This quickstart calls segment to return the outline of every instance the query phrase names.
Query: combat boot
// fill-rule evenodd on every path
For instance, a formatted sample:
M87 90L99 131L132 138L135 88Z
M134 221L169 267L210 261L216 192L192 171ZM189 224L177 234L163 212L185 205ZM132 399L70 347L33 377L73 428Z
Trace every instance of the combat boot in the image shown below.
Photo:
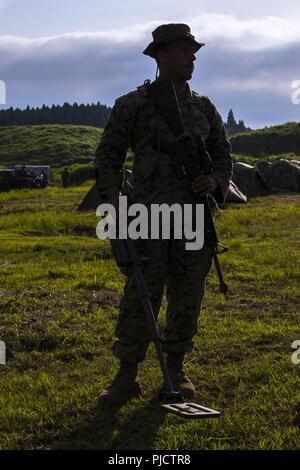
M135 398L139 396L143 393L141 386L139 382L136 378L138 373L138 363L131 363L121 360L120 367L113 381L100 395L99 399L99 403L110 405L121 405L123 404L132 398Z
M180 391L184 398L192 398L195 394L195 387L191 380L187 377L185 373L183 368L183 364L185 353L177 353L173 352L167 354L167 358L166 363L169 374L174 391Z

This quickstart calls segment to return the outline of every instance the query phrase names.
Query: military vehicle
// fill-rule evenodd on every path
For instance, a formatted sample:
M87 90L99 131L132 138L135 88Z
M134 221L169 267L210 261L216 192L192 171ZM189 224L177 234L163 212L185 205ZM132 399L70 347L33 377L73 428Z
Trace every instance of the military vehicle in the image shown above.
M31 166L19 166L9 169L0 169L0 191L7 191L13 189L32 188L44 188L48 186L49 178L48 179L49 170L43 169L39 172L35 171L32 171Z

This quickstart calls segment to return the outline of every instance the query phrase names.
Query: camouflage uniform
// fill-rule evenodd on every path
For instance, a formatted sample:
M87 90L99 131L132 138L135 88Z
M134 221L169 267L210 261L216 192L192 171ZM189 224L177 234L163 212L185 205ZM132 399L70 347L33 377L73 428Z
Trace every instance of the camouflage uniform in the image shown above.
M101 191L111 186L121 186L122 182L121 170L129 146L134 153L133 172L134 191L132 201L146 204L150 208L151 203L181 204L194 202L194 196L186 180L177 178L172 167L172 158L160 148L160 142L173 140L173 136L165 120L156 114L153 104L146 95L145 87L141 86L116 100L108 122L96 151L96 164L98 175L98 185ZM150 263L144 269L144 276L150 292L154 313L158 316L165 284L168 302L166 327L162 333L164 352L184 352L191 351L193 347L193 337L197 332L198 319L205 288L205 281L212 264L212 251L206 245L200 250L185 251L185 240L169 239L145 240ZM197 138L204 137L213 162L214 175L219 185L212 196L218 202L224 202L232 173L231 147L219 113L209 99L194 92L186 82L186 92L178 94L185 130L190 136L193 143L197 147ZM115 331L117 339L113 345L113 352L116 356L129 362L139 362L143 360L151 338L146 319L137 291L132 271L130 269L125 286Z

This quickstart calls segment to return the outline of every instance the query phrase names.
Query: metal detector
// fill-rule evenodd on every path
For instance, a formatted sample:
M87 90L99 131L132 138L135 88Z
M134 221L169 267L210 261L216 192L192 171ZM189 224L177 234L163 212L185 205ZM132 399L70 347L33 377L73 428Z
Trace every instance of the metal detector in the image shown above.
M176 414L184 418L193 419L216 418L220 417L220 412L214 410L194 403L185 402L181 393L173 390L172 385L166 364L164 359L160 336L150 299L150 295L143 275L142 268L143 260L138 254L135 243L132 239L128 238L124 240L119 239L117 243L122 265L132 265L134 269L134 274L139 294L148 322L152 335L152 339L155 345L164 381L165 390L159 394L159 399L161 407L168 411Z

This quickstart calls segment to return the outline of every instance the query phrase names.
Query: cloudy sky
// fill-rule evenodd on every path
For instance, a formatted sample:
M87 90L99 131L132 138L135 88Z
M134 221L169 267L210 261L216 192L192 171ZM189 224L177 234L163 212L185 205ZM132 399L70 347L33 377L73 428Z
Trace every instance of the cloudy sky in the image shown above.
M194 90L211 98L225 119L230 107L234 110L235 116L254 128L291 121L300 121L300 106L292 103L292 82L300 79L300 0L270 0L243 2L236 0L147 0L0 0L0 79L6 82L6 105L0 104L0 108L49 105L67 102L89 103L98 101L111 106L117 97L134 89L147 78L154 79L156 70L155 61L141 53L151 39L151 31L161 23L180 22L188 23L197 39L207 44L197 54L195 73L190 83Z

